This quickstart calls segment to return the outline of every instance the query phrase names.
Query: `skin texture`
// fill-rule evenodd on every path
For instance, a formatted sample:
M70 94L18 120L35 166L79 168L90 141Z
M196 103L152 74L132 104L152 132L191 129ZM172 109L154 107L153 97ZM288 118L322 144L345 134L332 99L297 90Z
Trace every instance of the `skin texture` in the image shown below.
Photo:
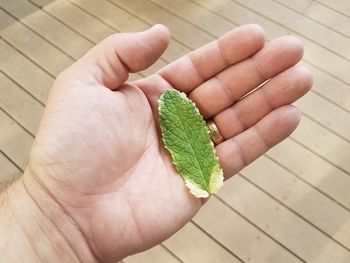
M74 64L59 75L52 88L44 115L33 146L28 167L24 176L19 182L50 223L74 226L74 238L69 237L68 228L59 228L77 258L85 258L85 262L115 262L131 254L150 248L172 235L192 218L204 202L191 195L173 166L168 153L162 145L159 130L157 110L157 101L164 90L174 88L185 92L198 106L205 118L213 118L226 140L216 147L226 180L290 134L296 127L299 121L299 111L290 104L307 92L312 84L312 77L307 69L300 65L294 66L302 58L303 48L299 40L293 37L283 37L266 44L263 30L258 25L249 25L238 28L226 34L221 38L173 62L155 74L132 83L125 83L129 72L137 72L146 68L156 61L166 48L169 41L169 32L164 26L158 25L144 32L117 34L109 37L96 46ZM272 79L266 85L248 96L241 98L268 79ZM86 245L88 252L76 248L76 241Z

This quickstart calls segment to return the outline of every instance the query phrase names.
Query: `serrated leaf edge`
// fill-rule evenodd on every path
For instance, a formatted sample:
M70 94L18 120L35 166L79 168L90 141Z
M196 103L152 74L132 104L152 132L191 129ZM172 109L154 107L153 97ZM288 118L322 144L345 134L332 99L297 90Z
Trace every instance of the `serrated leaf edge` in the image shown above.
M182 175L178 169L175 161L174 160L174 155L166 145L164 138L161 136L165 147L170 154L172 162L180 175L184 178L186 187L188 187L193 195L198 198L205 198L209 197L209 195L213 193L217 193L219 189L223 186L224 179L223 172L220 166L219 159L217 155L214 143L210 139L210 143L212 147L215 158L219 163L213 167L210 177L209 186L209 192L203 189L196 183L192 180ZM210 132L206 125L206 123L198 109L195 103L187 97L187 95L183 92L179 92L181 96L187 100L187 101L191 102L194 107L196 111L201 117L205 128L208 134L210 135ZM158 100L158 112L161 113L161 107L164 103L163 99L165 91Z

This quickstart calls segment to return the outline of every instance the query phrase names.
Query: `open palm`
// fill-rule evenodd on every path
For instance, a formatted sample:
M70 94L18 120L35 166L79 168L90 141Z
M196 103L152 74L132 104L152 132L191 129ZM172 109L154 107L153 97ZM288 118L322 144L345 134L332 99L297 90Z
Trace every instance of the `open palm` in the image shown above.
M169 34L166 28L158 25L147 31L139 33L113 35L100 43L58 77L51 91L47 106L31 153L30 164L31 176L24 180L38 182L55 200L78 227L96 258L104 262L113 262L126 256L154 246L174 233L193 217L202 205L202 201L192 196L174 167L160 137L157 112L157 100L165 90L174 88L184 92L195 102L205 118L212 118L217 125L226 140L215 147L227 179L290 134L298 124L299 114L295 108L289 105L304 94L310 88L312 80L309 72L303 66L293 66L302 58L302 46L297 39L290 37L281 38L265 44L264 34L261 28L255 25L249 25L231 31L218 40L209 44L170 64L157 73L133 83L126 83L128 73L143 70L155 62L168 46ZM248 93L268 79L272 79L261 88L242 99Z

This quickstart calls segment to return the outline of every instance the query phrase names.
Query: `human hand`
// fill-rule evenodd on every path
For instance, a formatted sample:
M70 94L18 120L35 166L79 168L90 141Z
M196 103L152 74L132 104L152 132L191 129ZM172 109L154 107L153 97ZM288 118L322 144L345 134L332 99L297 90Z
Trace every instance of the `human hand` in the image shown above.
M52 88L44 115L33 146L28 167L22 181L28 193L46 217L55 225L68 224L60 231L77 256L88 261L114 262L134 253L150 248L173 234L191 219L204 203L190 194L182 178L176 171L167 152L163 147L158 125L157 100L165 90L174 88L184 92L194 101L205 119L212 118L226 140L215 147L226 179L232 176L255 159L288 136L296 127L299 121L299 111L290 104L306 93L312 85L312 78L308 70L296 64L302 57L303 49L300 41L293 37L283 37L265 44L265 37L261 28L255 25L243 26L228 33L218 40L198 49L168 65L157 73L132 83L127 83L128 73L143 70L155 62L168 46L169 34L166 28L158 25L144 32L119 34L108 37L70 67L60 74ZM268 79L272 79L261 88L243 98L248 93ZM85 244L88 252L81 252L79 247ZM77 234L72 239L70 231Z

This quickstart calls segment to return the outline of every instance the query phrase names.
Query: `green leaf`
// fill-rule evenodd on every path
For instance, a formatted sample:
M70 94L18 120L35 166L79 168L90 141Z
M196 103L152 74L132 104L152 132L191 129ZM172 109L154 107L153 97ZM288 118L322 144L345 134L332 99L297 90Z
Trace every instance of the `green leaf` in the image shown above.
M219 163L219 159L216 155L214 146L210 138L209 131L203 118L193 102L187 98L185 94L175 90L167 90L160 98L158 107L159 113L160 124L163 140L165 147L170 153L174 164L178 172L183 176L186 185L196 197L208 197L210 193L216 193L223 184L223 173Z

